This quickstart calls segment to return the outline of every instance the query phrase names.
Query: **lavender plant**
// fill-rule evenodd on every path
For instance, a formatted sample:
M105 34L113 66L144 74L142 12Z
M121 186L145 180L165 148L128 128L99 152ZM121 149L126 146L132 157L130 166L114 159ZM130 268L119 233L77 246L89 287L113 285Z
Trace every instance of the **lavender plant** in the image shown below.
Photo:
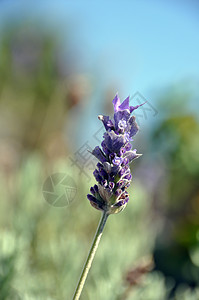
M93 173L97 182L94 186L90 188L90 193L87 197L93 207L102 211L102 216L97 229L91 248L80 277L73 299L77 300L80 298L83 287L101 238L103 230L109 215L118 213L125 208L129 200L129 196L127 189L130 185L132 178L129 165L133 160L141 156L141 154L136 154L137 150L132 148L131 141L133 141L132 137L135 136L138 131L138 126L135 120L135 116L131 116L131 113L136 109L143 104L135 106L129 106L129 96L121 104L117 93L113 100L114 114L113 120L108 116L99 115L98 118L102 121L106 131L103 136L103 140L100 148L99 146L95 147L92 153L98 160L97 167Z

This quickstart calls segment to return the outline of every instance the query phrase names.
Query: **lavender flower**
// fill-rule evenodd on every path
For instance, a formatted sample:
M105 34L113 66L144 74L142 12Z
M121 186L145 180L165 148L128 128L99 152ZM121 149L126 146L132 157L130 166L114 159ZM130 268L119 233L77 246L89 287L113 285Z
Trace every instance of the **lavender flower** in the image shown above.
M129 195L127 189L130 185L132 177L129 166L132 161L141 155L136 153L136 149L132 150L132 146L130 142L133 136L137 133L138 129L137 123L135 121L135 117L130 115L133 111L143 104L134 107L129 105L129 97L124 100L122 105L118 96L117 94L113 100L114 112L114 117L112 121L108 116L100 116L98 117L103 123L106 130L103 137L104 138L101 144L101 149L98 145L91 153L99 160L97 167L93 173L97 182L94 186L90 188L90 192L87 196L92 206L103 211L93 242L74 294L73 300L79 300L89 271L95 254L99 244L108 216L111 214L117 213L124 209L129 199Z
M129 105L129 96L121 104L117 93L113 100L114 112L114 116L112 120L107 116L100 115L98 118L102 121L106 130L103 137L104 138L101 144L101 149L98 145L91 153L99 160L96 170L93 173L97 182L90 190L91 194L88 194L87 197L94 208L105 211L109 214L117 213L124 209L129 199L129 195L127 189L130 185L132 178L130 171L129 164L141 155L136 153L136 149L132 150L132 146L131 144L132 138L138 131L138 126L135 120L135 117L130 115L133 111L143 104L134 107Z

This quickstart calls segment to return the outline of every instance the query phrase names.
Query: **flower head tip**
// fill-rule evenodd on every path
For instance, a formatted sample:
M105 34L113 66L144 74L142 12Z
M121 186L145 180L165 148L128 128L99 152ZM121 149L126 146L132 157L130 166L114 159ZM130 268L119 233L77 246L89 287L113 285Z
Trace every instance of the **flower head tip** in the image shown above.
M129 96L121 103L117 93L113 100L114 112L113 120L108 116L101 115L97 117L103 122L106 132L104 133L103 140L100 148L99 146L95 147L92 153L99 161L97 167L93 173L97 182L90 190L91 194L87 195L88 199L93 207L100 210L106 211L110 214L117 213L124 209L129 199L129 195L127 189L130 185L132 178L129 165L133 160L141 156L141 154L136 154L136 149L132 150L132 146L130 142L132 138L138 131L138 126L135 120L135 117L130 115L133 111L143 104L134 107L129 105Z

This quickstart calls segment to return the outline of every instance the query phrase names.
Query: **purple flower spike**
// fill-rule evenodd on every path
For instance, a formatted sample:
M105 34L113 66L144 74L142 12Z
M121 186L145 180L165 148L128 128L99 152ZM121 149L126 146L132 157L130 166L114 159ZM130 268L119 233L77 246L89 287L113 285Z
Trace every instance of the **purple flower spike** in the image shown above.
M112 102L114 107L114 112L117 112L119 109L120 103L120 99L118 95L118 92Z
M134 106L129 106L129 96L121 103L118 94L117 94L113 100L114 112L113 120L108 116L104 116L100 115L98 118L103 122L106 132L104 133L103 140L101 144L102 150L99 146L95 147L92 153L99 161L97 164L97 168L93 173L97 182L90 190L90 194L87 196L92 206L100 210L106 211L109 214L117 213L123 210L129 200L129 196L127 189L130 185L132 178L129 165L134 159L139 157L141 155L136 153L136 149L132 150L132 146L130 142L132 138L138 131L138 126L133 115L132 117L130 113L142 105Z

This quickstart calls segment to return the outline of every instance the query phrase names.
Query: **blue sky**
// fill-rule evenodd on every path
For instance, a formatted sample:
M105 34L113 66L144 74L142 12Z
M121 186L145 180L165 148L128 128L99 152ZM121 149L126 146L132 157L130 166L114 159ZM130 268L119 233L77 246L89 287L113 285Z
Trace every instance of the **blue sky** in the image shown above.
M103 76L104 82L118 80L121 84L124 95L132 93L136 90L146 91L148 89L157 87L157 82L160 87L187 77L197 77L199 74L199 20L198 16L199 12L199 6L196 1L110 1L51 1L4 1L0 2L0 18L2 23L5 19L18 15L28 16L30 19L36 17L40 18L44 24L48 24L58 30L67 40L68 30L68 23L71 27L71 34L74 43L79 47L83 57L82 64L83 71L92 71L95 67Z
M0 24L15 16L31 19L39 18L44 25L54 28L67 43L68 33L70 40L79 50L81 57L79 67L81 72L98 75L93 98L93 103L97 102L101 90L115 84L122 98L138 90L153 103L154 91L158 91L183 80L188 79L198 80L199 76L199 4L195 1L157 1L153 0L127 1L42 1L7 1L0 1ZM95 108L91 108L92 114Z

